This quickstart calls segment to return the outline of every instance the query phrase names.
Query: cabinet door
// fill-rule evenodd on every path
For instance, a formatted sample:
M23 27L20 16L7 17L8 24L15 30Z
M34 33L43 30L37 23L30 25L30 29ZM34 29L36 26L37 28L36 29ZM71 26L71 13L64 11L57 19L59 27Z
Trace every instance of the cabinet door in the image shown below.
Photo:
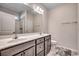
M47 41L47 47L48 53L50 51L51 47L51 39L50 39L48 40Z
M11 56L24 50L27 49L32 46L35 45L35 41L32 41L19 45L6 49L2 51L1 50L1 55L4 56Z
M37 45L37 54L43 50L44 50L44 43L41 43Z
M25 56L35 56L35 47L33 47L29 48L30 49L23 51L25 52Z
M47 44L48 40L46 40L45 43L45 55L47 55Z

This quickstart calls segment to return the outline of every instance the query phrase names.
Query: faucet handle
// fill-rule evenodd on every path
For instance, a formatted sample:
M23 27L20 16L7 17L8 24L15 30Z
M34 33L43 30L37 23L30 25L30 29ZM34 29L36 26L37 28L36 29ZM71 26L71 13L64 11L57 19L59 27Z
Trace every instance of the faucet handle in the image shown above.
M15 32L12 33L15 34Z

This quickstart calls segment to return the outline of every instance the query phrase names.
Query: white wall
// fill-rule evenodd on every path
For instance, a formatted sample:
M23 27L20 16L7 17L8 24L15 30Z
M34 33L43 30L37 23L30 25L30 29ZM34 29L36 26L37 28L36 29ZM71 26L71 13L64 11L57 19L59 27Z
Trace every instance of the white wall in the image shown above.
M4 12L0 11L0 31L1 29L0 34L13 34L11 33L15 32L15 16Z
M48 27L48 31L52 36L53 39L57 41L63 46L74 49L77 49L77 31L76 33L77 29L77 24L74 22L78 20L76 19L77 13L77 4L73 3L75 4L69 3L71 4L65 4L57 7L53 9L49 12L49 18Z

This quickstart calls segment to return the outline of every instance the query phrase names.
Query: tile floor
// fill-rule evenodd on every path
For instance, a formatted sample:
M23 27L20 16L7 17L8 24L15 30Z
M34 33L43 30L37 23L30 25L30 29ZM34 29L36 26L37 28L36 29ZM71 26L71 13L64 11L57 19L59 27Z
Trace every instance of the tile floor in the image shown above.
M75 52L67 48L62 47L57 45L56 46L52 44L51 45L51 49L49 53L48 52L47 56L77 56L78 55L77 52Z

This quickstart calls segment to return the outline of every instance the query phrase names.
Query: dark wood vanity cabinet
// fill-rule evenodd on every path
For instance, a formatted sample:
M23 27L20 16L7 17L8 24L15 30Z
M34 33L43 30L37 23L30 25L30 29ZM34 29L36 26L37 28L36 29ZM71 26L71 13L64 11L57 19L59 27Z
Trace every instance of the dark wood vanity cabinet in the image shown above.
M31 41L25 42L24 43L13 46L0 50L0 55L3 56L44 56L48 54L51 48L51 35L47 35L49 36L42 37Z
M13 56L24 56L25 55L24 52L21 52L15 55Z
M42 51L41 52L36 55L38 56L44 56L44 50Z
M46 55L50 52L51 46L51 36L46 36L45 39L45 55Z
M44 56L44 37L40 38L36 40L36 56Z
M32 47L30 49L23 51L25 52L25 56L35 56L35 47L36 46Z
M37 41L38 43L38 39L36 42L37 45L36 46L37 51L36 49L36 55L39 56L43 56L47 55L50 51L51 47L51 35L48 36L43 37L45 38L40 38L40 42L41 41L38 45Z
M46 39L45 44L45 55L49 54L48 53L48 51L46 50L48 50L47 46L47 42L48 42Z
M47 41L47 52L49 52L51 48L51 43L50 45L51 41L49 38Z
M14 55L15 56L35 56L35 47L34 46L21 52Z
M21 44L19 44L14 46L8 47L8 48L6 48L0 51L0 52L2 56L18 56L21 55L21 56L27 55L26 52L28 50L28 52L33 53L34 52L35 53L35 40L33 40L28 42L25 42ZM34 51L32 52L32 51ZM31 52L30 51L31 51ZM35 55L35 54L34 55Z

